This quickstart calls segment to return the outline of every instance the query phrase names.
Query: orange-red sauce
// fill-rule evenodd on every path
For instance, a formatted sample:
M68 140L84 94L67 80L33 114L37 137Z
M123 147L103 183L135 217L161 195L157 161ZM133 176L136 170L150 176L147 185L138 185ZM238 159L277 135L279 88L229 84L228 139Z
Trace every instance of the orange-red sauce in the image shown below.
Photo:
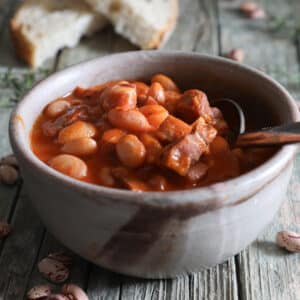
M75 156L81 159L88 166L86 175L78 179L90 183L118 188L130 189L136 191L164 191L188 189L203 186L238 176L260 165L274 153L274 149L267 148L242 150L231 148L227 141L229 130L219 111L211 108L208 104L206 96L203 92L181 92L171 80L163 76L153 78L151 85L143 83L131 82L113 82L87 89L77 88L69 95L55 100L59 101L64 100L70 104L68 108L57 116L52 116L47 113L48 105L37 119L32 129L31 138L31 146L33 151L38 158L48 165L55 156L66 153L62 150L63 144L58 142L58 137L61 130L79 120L93 125L97 132L91 137L97 144L97 148L93 154ZM154 152L154 161L149 162L145 157L137 168L128 166L126 161L122 162L116 150L116 145L106 145L102 139L104 133L109 129L119 128L126 134L134 135L141 141L141 135L146 133L157 140L161 147L158 153ZM145 114L147 123L150 127L144 131L138 127L123 128L123 123L118 120L111 123L111 109L126 111L127 116L133 109L139 113L145 105L152 105L152 107L147 106L147 110L162 107L165 113L153 119ZM184 122L173 132L178 135L172 138L169 131L158 134L163 129L166 114ZM189 149L194 152L200 150L185 145L189 140L186 135L191 135L201 149L201 153L197 159L199 153L193 154L188 153ZM103 176L99 174L105 169L108 173L112 181L103 180ZM180 167L176 162L178 151L180 152ZM196 124L200 119L200 129L196 129ZM116 85L120 86L111 91L112 87ZM171 139L161 138L166 135ZM174 151L168 152L171 147ZM189 134L187 128L191 128Z

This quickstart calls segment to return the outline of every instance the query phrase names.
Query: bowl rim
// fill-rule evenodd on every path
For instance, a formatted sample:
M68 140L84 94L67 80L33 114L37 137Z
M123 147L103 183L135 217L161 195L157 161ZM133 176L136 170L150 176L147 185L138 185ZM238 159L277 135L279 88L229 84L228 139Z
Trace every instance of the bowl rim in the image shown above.
M112 54L81 62L54 73L42 80L36 83L23 97L11 113L9 124L9 134L11 143L14 151L24 159L31 167L50 179L76 190L77 193L88 192L93 196L100 195L109 199L124 201L136 204L141 204L141 200L144 204L164 206L183 204L191 204L196 203L205 199L216 197L220 198L219 192L225 192L223 199L227 205L231 205L241 202L235 200L226 202L226 196L228 199L228 193L234 189L243 190L251 183L258 187L256 191L249 192L249 198L263 187L259 183L265 181L262 179L271 178L270 182L281 173L293 159L297 149L297 145L290 145L282 147L279 151L264 163L252 170L237 177L221 182L202 187L184 190L161 192L152 191L146 192L136 192L120 189L107 187L85 182L72 178L53 169L43 162L31 151L30 146L26 148L22 143L19 122L15 122L19 117L19 113L26 104L30 102L32 93L52 81L64 75L84 67L92 68L100 62L117 57L125 58L134 55L140 55L149 58L154 58L158 56L165 57L170 57L175 56L190 59L200 59L217 63L221 63L241 70L260 78L272 85L281 92L286 100L286 105L291 109L291 121L296 121L300 119L300 114L293 98L283 86L266 74L252 67L244 65L226 58L211 55L182 51L157 51L149 50L147 51L134 51Z

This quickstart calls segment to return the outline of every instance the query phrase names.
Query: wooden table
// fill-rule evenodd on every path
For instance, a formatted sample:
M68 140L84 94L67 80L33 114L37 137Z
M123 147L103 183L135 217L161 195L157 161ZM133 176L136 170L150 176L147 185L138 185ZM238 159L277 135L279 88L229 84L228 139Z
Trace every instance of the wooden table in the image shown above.
M276 232L282 229L300 230L300 177L299 172L300 156L298 156L286 200L278 215L271 225L267 227L255 242L239 254L214 268L172 280L143 280L117 275L93 265L77 257L72 268L70 280L86 289L90 299L216 299L291 300L300 299L300 254L290 254L278 248L274 243ZM165 49L173 49L206 53L219 55L235 47L242 47L246 53L245 63L261 69L278 79L296 98L300 96L299 62L300 56L300 38L291 29L280 34L271 30L272 21L255 21L247 19L240 14L237 9L239 1L227 0L180 0L181 14L177 28L170 41L166 44ZM45 229L29 203L23 184L12 187L0 186L0 220L6 220L12 224L14 232L5 240L0 242L0 299L10 300L23 299L28 288L45 281L37 271L37 262L49 253L63 248ZM18 1L14 0L0 0L0 154L4 155L10 152L10 148L7 133L7 123L12 106L33 83L47 74L84 60L117 52L136 49L132 45L108 28L91 38L83 40L78 47L61 51L57 57L49 61L40 69L33 72L15 58L9 37L8 23ZM261 3L271 15L286 19L291 23L300 17L300 0L262 0Z

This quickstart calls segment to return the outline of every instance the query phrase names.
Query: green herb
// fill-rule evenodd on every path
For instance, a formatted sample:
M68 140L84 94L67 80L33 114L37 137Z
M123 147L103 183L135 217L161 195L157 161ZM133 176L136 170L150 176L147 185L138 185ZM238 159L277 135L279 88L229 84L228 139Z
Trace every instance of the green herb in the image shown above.
M300 34L300 18L296 18L291 15L288 15L284 16L280 16L282 17L274 16L270 17L268 23L268 27L271 33L279 34L293 38Z
M17 73L12 70L7 70L9 71L0 74L0 108L6 108L13 107L24 95L33 85L35 82L49 74L49 70L39 70L36 72L29 71L20 73Z

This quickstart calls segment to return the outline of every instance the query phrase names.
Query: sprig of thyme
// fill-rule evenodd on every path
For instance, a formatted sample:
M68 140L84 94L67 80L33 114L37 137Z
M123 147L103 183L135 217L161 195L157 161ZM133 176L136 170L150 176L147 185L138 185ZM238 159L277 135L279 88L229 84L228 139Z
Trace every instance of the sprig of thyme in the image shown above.
M300 34L300 18L296 18L291 15L287 15L285 16L272 16L269 18L268 27L271 33L280 34L293 38Z
M0 73L0 108L9 108L14 106L24 95L33 85L35 82L49 74L49 71L41 69L36 72L28 71L20 73L14 72L13 70L9 70L3 73Z

